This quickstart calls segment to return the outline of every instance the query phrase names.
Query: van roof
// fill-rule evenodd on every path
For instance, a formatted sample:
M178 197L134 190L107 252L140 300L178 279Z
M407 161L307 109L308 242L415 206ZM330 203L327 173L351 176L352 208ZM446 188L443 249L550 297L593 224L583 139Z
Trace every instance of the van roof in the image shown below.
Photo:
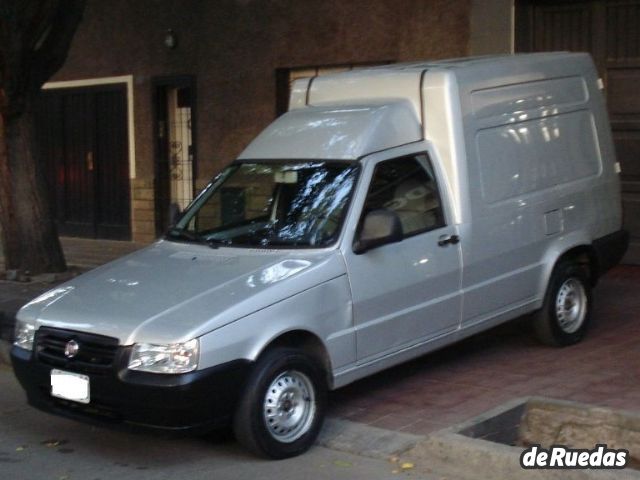
M419 141L422 137L422 128L413 108L407 100L388 99L369 102L365 104L313 106L294 110L282 116L266 128L242 153L239 158L246 159L335 159L350 160L357 159L371 152L383 150L395 146Z
M536 63L542 60L552 60L572 59L578 56L583 56L588 55L583 53L574 53L566 51L558 51L556 52L544 52L509 54L487 55L448 59L387 64L383 65L360 68L335 74L336 75L352 74L362 72L369 72L377 70L412 70L443 69L459 69L472 66L480 66L489 64L495 66L498 64L514 64L523 65L531 63Z

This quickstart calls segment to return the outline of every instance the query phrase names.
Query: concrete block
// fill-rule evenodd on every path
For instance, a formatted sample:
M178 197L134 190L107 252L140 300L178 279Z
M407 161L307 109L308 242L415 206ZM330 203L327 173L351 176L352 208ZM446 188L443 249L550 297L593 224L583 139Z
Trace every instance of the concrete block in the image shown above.
M155 225L153 221L149 220L135 220L132 223L132 232L134 233L151 234L155 233Z
M132 180L131 184L133 189L140 188L153 188L154 186L154 181L153 179L143 178L137 178Z
M149 210L154 211L154 202L151 200L133 200L132 203L132 209L134 212L140 210Z
M516 443L520 445L527 443L539 444L548 447L555 443L551 436L544 437L555 427L573 422L576 429L590 417L593 424L604 426L603 417L611 419L610 423L633 426L640 416L576 403L536 397L529 397L511 401L461 424L436 432L417 444L405 456L417 465L418 471L428 465L427 471L434 471L454 478L469 480L481 478L494 478L520 480L640 480L640 471L628 468L623 470L609 469L600 470L590 469L523 469L520 464L520 457L524 448L472 437L476 435L498 438L492 431L500 422L500 416L510 430L514 414L521 414L520 437ZM581 447L593 450L598 443L606 443L598 438L607 433L605 428ZM608 448L629 448L629 444L609 444ZM535 414L527 419L529 407ZM532 429L536 430L541 436L534 435ZM572 443L566 444L573 448L577 448ZM546 417L542 416L541 411L545 411ZM523 434L529 436L523 441ZM635 455L630 451L631 460Z
M135 242L143 244L149 244L154 242L157 238L154 234L150 234L137 232L133 234L133 238Z
M143 210L139 209L133 211L133 222L134 224L141 221L151 221L151 222L155 220L155 212L152 210Z
M382 429L342 419L328 418L325 422L317 443L331 449L355 454L368 457L386 459L400 455L414 447L420 441L425 437Z
M133 199L136 200L153 200L154 198L154 192L152 188L135 188L133 191Z

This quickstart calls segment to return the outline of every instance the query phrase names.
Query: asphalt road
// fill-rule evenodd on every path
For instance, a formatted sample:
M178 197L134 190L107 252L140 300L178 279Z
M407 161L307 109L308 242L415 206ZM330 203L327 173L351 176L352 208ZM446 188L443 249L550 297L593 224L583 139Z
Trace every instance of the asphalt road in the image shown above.
M384 460L361 457L317 446L301 457L280 461L262 460L247 453L228 435L219 435L206 438L172 438L92 426L39 412L26 404L23 392L8 366L0 364L0 480L60 480L155 479L221 480L226 479L279 479L395 479L416 476L411 471L397 473L398 466Z

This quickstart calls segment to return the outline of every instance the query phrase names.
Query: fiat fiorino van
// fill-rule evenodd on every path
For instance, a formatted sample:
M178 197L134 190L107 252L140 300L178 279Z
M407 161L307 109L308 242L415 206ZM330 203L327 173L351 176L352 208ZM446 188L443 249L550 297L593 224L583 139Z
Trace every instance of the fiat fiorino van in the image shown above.
M621 228L619 177L603 96L593 63L587 54L544 53L386 66L297 81L292 88L290 111L271 124L197 196L162 240L144 249L71 280L28 303L19 311L11 361L32 406L74 418L129 423L179 431L202 431L229 423L241 443L254 451L277 459L302 453L315 441L326 411L326 392L532 311L536 334L546 343L561 346L580 341L589 327L592 286L624 253L629 238Z

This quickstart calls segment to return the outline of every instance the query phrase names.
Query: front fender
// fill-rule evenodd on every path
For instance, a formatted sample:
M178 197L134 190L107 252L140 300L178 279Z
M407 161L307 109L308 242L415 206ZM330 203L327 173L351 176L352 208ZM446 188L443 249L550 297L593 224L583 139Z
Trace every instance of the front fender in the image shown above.
M199 369L206 368L227 362L240 359L254 361L267 346L282 335L293 330L309 332L321 340L328 354L333 369L340 368L355 362L356 354L355 332L353 324L352 304L347 276L342 275L292 296L204 335L200 339L200 356Z

